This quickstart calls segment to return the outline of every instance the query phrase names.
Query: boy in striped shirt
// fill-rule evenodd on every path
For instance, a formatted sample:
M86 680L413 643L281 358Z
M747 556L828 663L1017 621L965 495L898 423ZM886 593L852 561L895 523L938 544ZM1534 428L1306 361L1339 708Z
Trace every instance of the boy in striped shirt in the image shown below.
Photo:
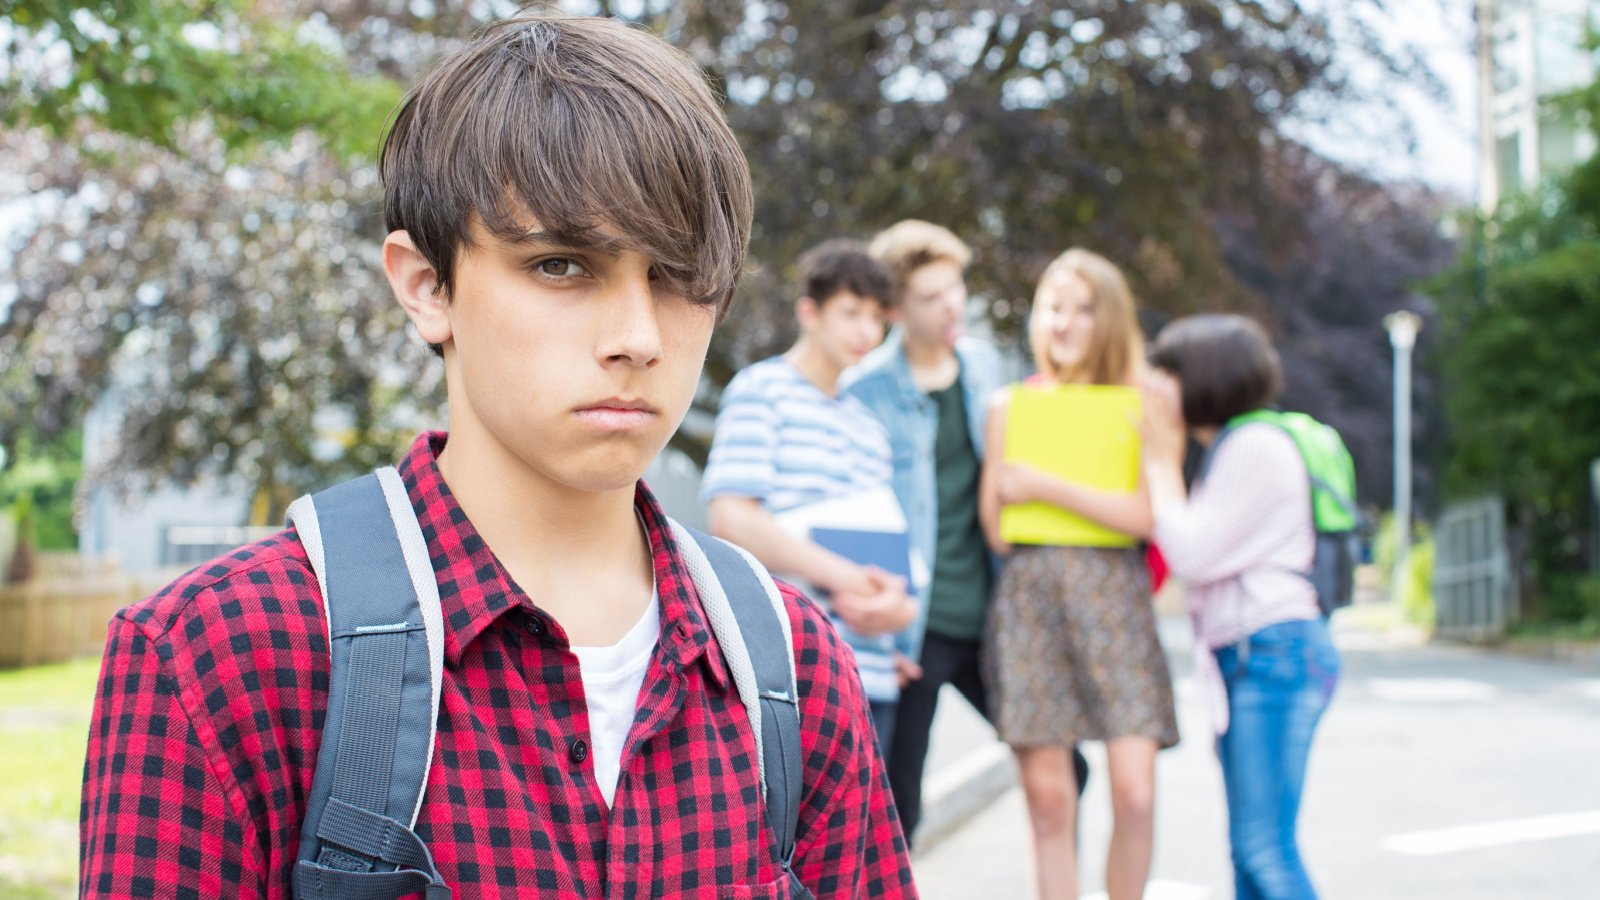
M810 250L800 261L803 294L795 305L801 336L787 353L753 364L736 375L724 391L702 489L713 534L741 544L778 575L805 581L826 597L835 624L854 650L881 748L889 748L899 687L892 637L915 622L918 610L902 579L874 567L860 565L781 528L776 517L809 504L889 487L893 473L887 431L859 400L839 394L839 376L881 342L892 297L890 273L857 242L835 239Z

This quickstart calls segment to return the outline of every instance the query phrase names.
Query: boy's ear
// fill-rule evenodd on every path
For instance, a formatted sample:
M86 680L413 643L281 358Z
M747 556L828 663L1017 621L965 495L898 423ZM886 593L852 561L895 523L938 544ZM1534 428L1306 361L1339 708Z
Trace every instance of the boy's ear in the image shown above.
M390 232L383 244L383 263L386 274L397 299L425 341L431 345L442 345L451 338L451 326L447 313L448 301L439 285L436 270L416 246L404 230Z
M803 296L796 302L796 319L802 330L809 330L817 321L820 311L820 304L814 299L808 296Z

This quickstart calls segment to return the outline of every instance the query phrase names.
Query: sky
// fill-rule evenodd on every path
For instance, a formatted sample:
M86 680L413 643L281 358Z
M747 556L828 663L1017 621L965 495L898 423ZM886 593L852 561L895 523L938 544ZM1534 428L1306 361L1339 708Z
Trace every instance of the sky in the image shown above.
M1413 127L1416 142L1414 152L1400 152L1387 123L1392 123L1374 103L1352 104L1337 109L1328 126L1296 125L1293 131L1322 155L1387 180L1420 181L1469 201L1476 197L1478 118L1473 0L1403 0L1387 4L1392 40L1409 44L1420 52L1448 95L1442 99L1430 97L1418 87L1395 83L1352 51L1342 63L1350 68L1354 79L1374 96L1390 96Z

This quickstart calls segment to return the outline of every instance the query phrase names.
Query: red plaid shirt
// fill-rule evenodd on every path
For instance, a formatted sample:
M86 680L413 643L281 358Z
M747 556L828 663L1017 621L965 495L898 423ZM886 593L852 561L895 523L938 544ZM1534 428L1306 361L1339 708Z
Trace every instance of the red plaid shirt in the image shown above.
M760 795L750 725L658 505L642 484L635 501L648 529L661 605L661 637L643 684L612 808L605 806L587 751L589 728L578 663L561 628L514 584L452 497L435 464L444 434L421 436L399 467L432 555L446 622L444 679L433 763L417 828L457 896L662 897L784 898ZM324 615L305 552L289 531L197 568L156 595L120 612L111 625L89 742L81 817L81 894L86 897L287 897L326 704L329 663ZM785 587L798 665L804 784L794 871L820 898L915 896L909 864L851 655L815 605Z

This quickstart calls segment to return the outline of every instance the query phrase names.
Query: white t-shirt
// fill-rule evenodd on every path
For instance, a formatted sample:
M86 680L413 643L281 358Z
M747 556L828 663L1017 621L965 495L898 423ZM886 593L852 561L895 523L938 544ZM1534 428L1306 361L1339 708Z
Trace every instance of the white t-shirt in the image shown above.
M579 662L591 733L591 756L597 781L608 807L612 804L619 778L621 754L635 715L640 690L660 635L660 596L653 591L651 600L639 621L615 645L604 647L571 647Z

